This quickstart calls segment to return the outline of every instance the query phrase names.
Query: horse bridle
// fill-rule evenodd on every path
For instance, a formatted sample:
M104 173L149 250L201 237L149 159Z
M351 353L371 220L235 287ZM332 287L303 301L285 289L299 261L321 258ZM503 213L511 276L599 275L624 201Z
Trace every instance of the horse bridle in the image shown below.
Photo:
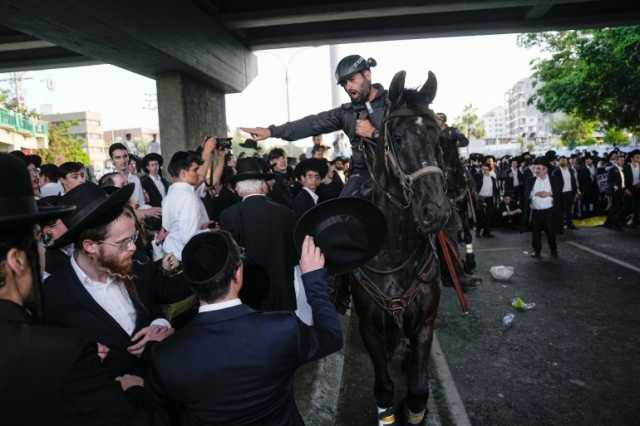
M373 173L370 169L369 171L372 180L383 192L389 201L401 209L407 209L412 205L414 193L413 187L415 182L422 177L434 174L438 174L442 176L446 186L446 181L443 170L439 167L423 163L421 168L411 173L407 173L400 164L393 141L389 140L389 120L401 117L429 117L434 122L428 125L438 129L433 119L433 115L430 111L420 112L404 107L390 113L389 101L387 105L383 122L383 132L384 154L385 160L392 168L399 178L403 193L403 200L399 200L385 188L378 184Z

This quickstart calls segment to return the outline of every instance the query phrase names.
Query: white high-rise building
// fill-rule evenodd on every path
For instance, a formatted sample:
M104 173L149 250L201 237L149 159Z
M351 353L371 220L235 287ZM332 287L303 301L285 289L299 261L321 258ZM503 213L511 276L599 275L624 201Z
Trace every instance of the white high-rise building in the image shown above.
M485 134L485 139L488 144L493 144L500 143L504 140L509 138L508 119L507 110L504 106L499 106L494 108L482 116L481 118L484 124Z
M553 132L553 123L563 114L559 113L544 113L538 110L534 104L529 104L528 101L535 93L537 89L534 85L535 81L532 77L528 77L519 81L507 92L505 97L507 102L507 127L509 136L513 141L522 140L526 143L532 142L537 145L548 145L554 137Z

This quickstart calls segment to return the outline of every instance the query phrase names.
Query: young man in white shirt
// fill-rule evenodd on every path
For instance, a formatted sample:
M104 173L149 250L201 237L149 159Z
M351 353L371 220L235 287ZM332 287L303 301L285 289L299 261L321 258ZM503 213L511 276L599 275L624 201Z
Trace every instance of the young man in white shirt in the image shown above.
M109 148L109 154L115 170L126 178L128 183L132 183L135 185L132 197L133 202L137 205L136 214L139 219L143 220L148 217L159 218L161 213L161 207L151 207L146 202L141 182L139 177L129 172L129 160L130 156L127 147L121 143L114 143Z
M528 195L531 205L532 237L532 242L533 250L532 257L539 259L541 256L541 234L543 230L546 232L549 246L552 257L557 258L558 254L557 249L554 213L554 192L551 180L548 174L548 161L543 158L539 158L534 161L536 178L532 186L529 190Z
M153 133L153 137L152 140L149 145L148 149L148 153L162 154L161 153L161 145L159 141L157 139L157 135Z
M40 195L42 198L52 196L57 196L61 195L63 191L62 187L58 181L60 176L60 172L58 167L53 164L44 164L40 169Z
M202 182L198 171L203 162L198 155L190 151L178 151L172 157L168 167L168 171L174 181L162 203L162 227L168 232L163 243L163 250L167 253L171 253L181 260L183 247L196 234L208 230L211 223L202 200L195 190Z
M63 193L67 193L78 186L82 184L86 181L85 170L84 166L78 162L65 162L59 166L60 183L63 189Z

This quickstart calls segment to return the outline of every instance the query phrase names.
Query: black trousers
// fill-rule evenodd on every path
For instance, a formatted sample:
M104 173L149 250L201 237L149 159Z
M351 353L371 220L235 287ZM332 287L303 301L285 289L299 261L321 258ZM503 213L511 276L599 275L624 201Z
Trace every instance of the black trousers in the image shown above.
M479 201L478 218L478 224L476 228L477 233L482 231L485 234L491 233L490 232L493 227L493 220L495 213L495 208L494 201L493 197L479 197Z
M608 226L618 227L622 226L624 222L624 192L621 190L615 190L611 192L612 202L608 215L607 222Z
M560 201L561 201L561 211L563 223L565 225L569 225L572 223L573 213L573 207L575 196L573 191L568 191L562 193Z
M541 236L543 230L546 233L549 247L552 253L557 252L556 235L554 224L554 208L540 210L532 209L532 244L535 253L541 253Z

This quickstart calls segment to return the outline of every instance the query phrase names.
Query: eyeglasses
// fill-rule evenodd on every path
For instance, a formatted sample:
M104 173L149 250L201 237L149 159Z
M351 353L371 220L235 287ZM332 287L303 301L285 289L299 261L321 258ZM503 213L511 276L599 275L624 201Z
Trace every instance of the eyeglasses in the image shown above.
M111 242L103 240L98 243L103 244L107 244L116 247L120 248L122 250L126 250L129 246L130 245L134 245L135 247L135 244L139 237L139 232L135 231L134 235L131 237L122 240L117 242Z

